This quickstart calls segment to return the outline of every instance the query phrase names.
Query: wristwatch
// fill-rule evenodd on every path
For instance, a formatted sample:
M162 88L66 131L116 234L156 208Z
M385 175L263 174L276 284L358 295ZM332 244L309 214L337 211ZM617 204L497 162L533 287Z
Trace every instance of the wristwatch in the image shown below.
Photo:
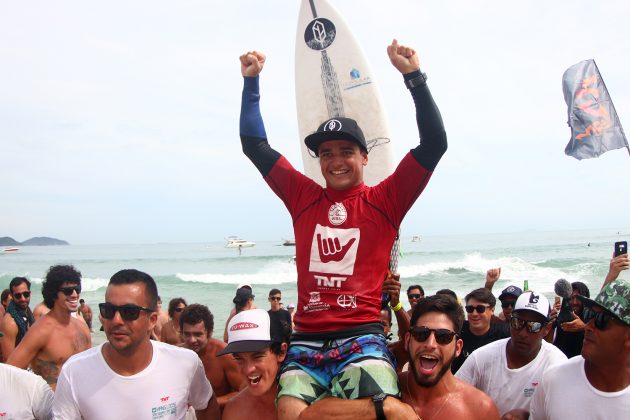
M418 86L425 85L428 78L426 74L427 73L420 72L420 75L413 78L405 81L405 85L406 85L408 89L411 89Z
M383 407L383 402L387 396L385 393L380 393L372 396L372 400L374 404L376 415L377 420L386 420L386 418Z

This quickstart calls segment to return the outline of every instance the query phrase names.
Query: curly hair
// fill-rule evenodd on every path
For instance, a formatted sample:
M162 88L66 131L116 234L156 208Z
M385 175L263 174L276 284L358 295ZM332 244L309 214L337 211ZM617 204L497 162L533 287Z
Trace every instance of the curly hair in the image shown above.
M183 329L184 324L195 325L203 321L205 329L209 336L211 335L214 329L214 316L209 310L207 306L199 304L191 304L186 307L183 311L180 317L179 323L180 329L184 330Z
M42 293L45 305L50 309L52 309L61 285L65 283L75 284L79 286L81 285L81 273L71 265L56 265L50 267L42 284Z
M177 297L170 300L168 308L168 314L170 318L174 317L175 310L178 306L180 304L187 306L185 299L181 297Z

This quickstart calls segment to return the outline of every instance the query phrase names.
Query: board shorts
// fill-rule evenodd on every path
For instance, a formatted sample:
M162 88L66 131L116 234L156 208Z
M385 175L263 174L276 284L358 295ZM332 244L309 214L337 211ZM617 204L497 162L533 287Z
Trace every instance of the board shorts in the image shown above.
M292 342L288 350L287 356L280 370L279 387L276 401L283 396L292 396L310 404L329 396L345 399L356 399L384 393L400 398L400 393L395 366L395 358L388 349L385 337L379 334L370 334L356 337L326 340Z

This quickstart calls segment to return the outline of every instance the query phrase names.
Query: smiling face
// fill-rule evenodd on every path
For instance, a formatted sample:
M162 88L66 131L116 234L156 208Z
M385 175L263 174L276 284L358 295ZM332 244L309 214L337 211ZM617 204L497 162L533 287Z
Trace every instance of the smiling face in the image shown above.
M247 379L249 383L248 391L255 396L261 396L268 392L276 393L276 379L280 366L286 355L287 344L282 344L282 349L281 354L277 355L271 351L270 347L254 352L250 352L232 353L241 372Z
M447 344L440 344L436 342L435 333L431 333L425 341L419 342L408 332L405 336L405 347L409 356L411 370L417 384L423 387L431 387L438 383L445 374L450 371L450 368L453 361L460 353L463 346L463 341L455 336L451 342ZM432 329L447 329L451 331L455 330L453 323L446 314L438 312L428 312L418 318L415 326L420 327L426 327Z
M480 335L485 334L489 328L494 309L490 307L487 303L480 301L474 298L470 298L466 303L466 306L471 305L475 307L481 305L485 307L485 310L481 313L479 313L476 308L472 313L467 313L467 318L470 325L470 329L473 334Z
M157 312L152 312L140 311L139 317L135 320L127 321L123 320L118 310L112 319L106 319L100 315L99 317L110 345L117 352L124 355L132 355L143 344L148 344L151 331L153 330L157 321ZM129 304L149 308L150 302L146 295L145 285L140 282L128 284L110 284L107 289L105 297L105 301L117 306Z
M75 288L80 287L77 283L63 282L57 294L54 306L61 305L65 309L66 309L70 312L77 312L79 305L79 297L80 295ZM66 295L61 289L72 290L71 295Z
M327 187L337 190L345 190L360 184L363 180L363 167L368 163L368 155L355 142L347 140L330 140L323 143L319 146L318 152L321 172L326 181Z

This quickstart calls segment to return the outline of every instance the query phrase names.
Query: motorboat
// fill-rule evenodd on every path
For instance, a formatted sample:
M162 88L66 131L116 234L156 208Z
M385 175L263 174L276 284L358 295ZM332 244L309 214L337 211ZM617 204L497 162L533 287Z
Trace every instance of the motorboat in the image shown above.
M282 246L296 246L296 243L294 239L285 239L284 238Z
M16 247L7 247L9 248L5 248L4 247L3 252L16 252L20 249Z
M227 238L226 237L227 243L224 248L232 248L236 249L253 247L257 244L256 243L252 241L245 240L235 236L231 236Z
M421 237L418 235L414 235L411 240L411 242L419 242L421 241Z

